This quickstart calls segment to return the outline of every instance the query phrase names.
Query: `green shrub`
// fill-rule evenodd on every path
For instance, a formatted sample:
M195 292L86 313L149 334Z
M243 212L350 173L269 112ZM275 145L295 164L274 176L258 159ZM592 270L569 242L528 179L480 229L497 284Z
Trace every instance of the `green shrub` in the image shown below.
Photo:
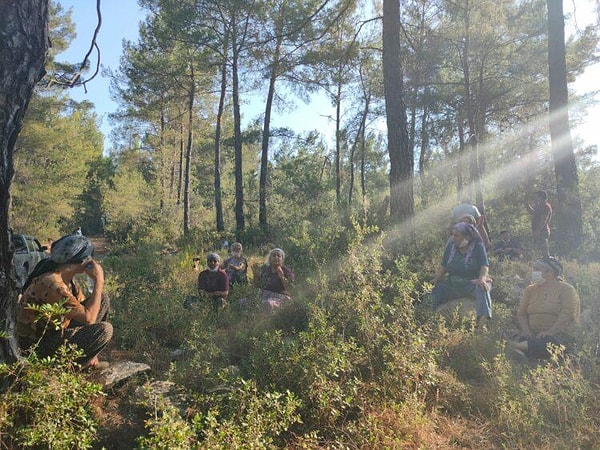
M84 374L77 370L76 359L82 356L81 352L71 347L62 346L55 357L39 359L33 354L26 360L11 366L0 365L0 375L6 380L11 380L8 388L0 399L0 427L3 431L0 435L0 443L10 449L15 444L22 448L51 448L55 449L90 448L96 435L97 422L91 407L93 400L102 395L101 387L87 380Z
M144 422L144 426L148 432L148 436L142 436L138 438L139 449L147 449L184 450L191 448L194 441L194 432L193 427L184 420L180 415L176 407L167 403L161 402L152 406L152 416Z
M208 407L206 412L198 414L194 419L201 438L200 447L208 449L237 448L242 449L258 449L275 448L278 438L294 424L300 422L300 418L296 411L300 405L300 401L289 391L284 393L260 390L254 381L245 381L240 379L234 384L220 390L216 390L201 398L204 408Z
M530 367L526 366L514 367L503 356L498 356L491 362L484 364L489 379L488 384L494 387L489 396L491 419L499 428L506 446L513 448L537 448L551 446L555 448L597 448L600 443L600 439L593 413L597 409L594 391L591 384L584 378L576 360L570 357L564 357L557 349L552 360Z
M276 244L284 248L298 279L293 301L271 313L264 312L254 285L232 287L229 307L213 316L205 304L189 312L181 307L184 296L195 292L196 273L191 270L191 258L197 254L188 247L176 254L160 254L158 248L140 244L136 254L106 261L113 273L108 286L115 294L115 324L122 345L153 361L155 370L182 385L196 398L184 418L175 410L161 409L147 421L148 436L139 439L140 446L163 448L244 446L244 434L255 447L316 446L429 446L489 442L511 448L566 446L570 440L582 448L594 448L598 442L593 387L600 382L597 326L584 328L578 337L576 358L566 364L542 365L532 369L516 367L502 358L502 331L515 328L514 316L521 294L523 279L529 275L529 262L494 265L494 317L487 332L476 331L474 321L456 314L438 316L422 299L438 257L413 253L398 255L385 246L391 240L376 229L354 225L349 229L327 223L321 228L300 222L287 225L289 233ZM566 261L567 278L579 290L583 305L595 319L600 313L600 307L594 294L600 290L598 267ZM448 436L428 436L442 413L447 423L463 420ZM288 426L278 429L268 428L273 419L265 409L271 406ZM464 435L481 424L491 425L488 432L466 441ZM183 351L175 362L168 361L169 348ZM197 242L211 243L217 235L197 236ZM422 248L432 248L431 241L422 241ZM246 255L262 263L263 256ZM419 413L410 419L409 412L413 409Z

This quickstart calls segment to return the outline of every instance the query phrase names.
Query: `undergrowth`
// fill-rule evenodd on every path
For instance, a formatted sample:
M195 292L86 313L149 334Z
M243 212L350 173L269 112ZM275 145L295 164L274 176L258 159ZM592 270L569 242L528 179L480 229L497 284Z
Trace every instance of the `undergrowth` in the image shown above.
M108 286L112 298L116 345L152 366L152 377L175 382L184 398L180 404L160 400L147 404L146 433L136 439L140 448L594 448L600 446L598 403L599 330L583 324L575 352L540 364L521 365L505 358L503 332L515 328L514 314L531 268L527 262L492 264L494 317L487 331L476 330L474 322L455 311L443 316L433 312L425 301L432 261L419 262L413 253L393 254L386 247L386 236L376 229L354 225L343 237L336 228L311 235L303 224L297 224L295 233L287 238L287 262L299 275L293 301L271 314L261 307L254 285L232 287L228 307L214 314L208 305L199 304L190 310L182 308L185 296L194 293L196 276L190 262L207 240L175 253L157 255L156 250L141 246L133 253L111 256L103 262L110 274ZM3 367L5 376L14 379L9 395L0 400L2 437L20 445L40 445L52 435L34 417L43 406L32 401L33 388L49 387L65 370L59 361L34 361L20 369ZM65 403L62 390L74 386L91 396L101 394L74 372L66 370L68 382L63 381L54 401L72 409L69 426L79 429L77 446L84 448L94 442L94 416L72 398ZM600 266L569 261L565 265L568 278L578 289L588 320L594 321L600 313L595 294L600 288ZM266 248L245 248L247 256L261 262Z

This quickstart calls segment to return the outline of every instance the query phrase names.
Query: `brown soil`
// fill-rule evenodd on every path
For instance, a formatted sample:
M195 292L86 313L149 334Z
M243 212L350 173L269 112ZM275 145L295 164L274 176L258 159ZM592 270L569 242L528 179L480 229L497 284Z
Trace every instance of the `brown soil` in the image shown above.
M109 253L110 249L110 244L111 244L109 239L103 236L88 236L94 246L95 252L95 256L101 257L105 256Z

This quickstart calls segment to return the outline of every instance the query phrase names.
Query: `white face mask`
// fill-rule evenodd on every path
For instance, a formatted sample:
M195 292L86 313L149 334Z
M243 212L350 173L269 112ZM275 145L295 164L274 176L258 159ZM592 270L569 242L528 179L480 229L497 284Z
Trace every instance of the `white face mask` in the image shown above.
M235 257L239 258L241 255L241 251L234 251L233 253L232 251L232 256Z
M533 270L532 273L531 277L531 281L536 284L542 284L545 280L543 277L543 273L540 271Z
M459 248L463 248L469 245L469 242L467 238L465 238L457 245Z

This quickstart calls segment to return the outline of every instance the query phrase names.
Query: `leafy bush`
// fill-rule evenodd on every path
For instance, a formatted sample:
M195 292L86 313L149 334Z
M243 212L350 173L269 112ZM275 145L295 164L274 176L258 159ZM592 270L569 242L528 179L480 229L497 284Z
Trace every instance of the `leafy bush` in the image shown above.
M526 368L514 368L500 355L491 362L484 364L489 378L490 385L497 387L490 398L491 416L501 430L507 446L514 448L527 448L552 446L557 448L557 439L566 448L594 448L600 444L600 435L597 431L597 424L594 420L592 412L596 410L596 399L591 385L583 376L575 360L569 357L562 359L560 351L556 351L551 361L537 365L530 370Z
M138 245L136 253L106 259L111 273L108 286L114 296L115 324L121 344L153 362L154 370L185 387L192 398L185 413L159 405L146 423L148 434L137 441L146 448L216 448L252 442L255 447L292 446L311 448L322 446L413 446L432 447L462 443L466 446L545 447L570 441L590 449L598 442L593 387L599 383L598 332L594 326L581 330L576 354L562 362L520 367L503 358L502 331L516 327L514 316L530 267L528 262L494 264L494 319L485 333L475 329L475 322L456 313L445 316L438 315L422 300L428 286L427 279L436 262L431 255L420 259L417 251L400 256L385 245L392 240L378 230L354 223L352 227L311 230L306 223L289 224L290 233L281 242L293 264L300 263L293 301L273 312L264 311L255 285L232 287L229 307L215 314L203 304L190 311L181 308L185 295L195 292L196 275L190 267L195 252L191 247L170 255L151 244ZM598 267L565 261L567 279L575 285L592 320L600 311L595 294L600 288ZM264 256L247 253L247 258L261 262ZM492 425L486 434L479 431L480 423ZM178 348L179 356L172 361L169 353ZM446 435L436 432L441 423L446 427ZM215 234L197 241L213 242ZM464 437L475 430L475 437Z
M0 400L0 427L3 431L0 435L0 443L10 449L14 443L21 448L51 448L55 449L90 448L96 436L97 424L91 406L93 400L101 395L101 387L88 381L84 375L76 370L78 366L75 362L82 354L78 349L62 346L55 357L39 359L33 354L28 359L10 366L0 364L0 376L7 380L12 380Z
M155 405L151 405L153 413L151 417L145 421L145 427L148 431L148 436L139 436L138 441L140 448L147 449L182 450L189 449L194 441L194 434L193 429L180 415L176 407L170 404L163 402L159 402Z
M201 447L209 449L236 448L274 448L278 438L294 424L299 422L300 418L296 411L300 405L299 400L290 392L281 393L277 392L260 390L254 381L240 380L224 389L216 391L200 399L204 407L209 406L207 412L198 414L194 419L201 437Z

